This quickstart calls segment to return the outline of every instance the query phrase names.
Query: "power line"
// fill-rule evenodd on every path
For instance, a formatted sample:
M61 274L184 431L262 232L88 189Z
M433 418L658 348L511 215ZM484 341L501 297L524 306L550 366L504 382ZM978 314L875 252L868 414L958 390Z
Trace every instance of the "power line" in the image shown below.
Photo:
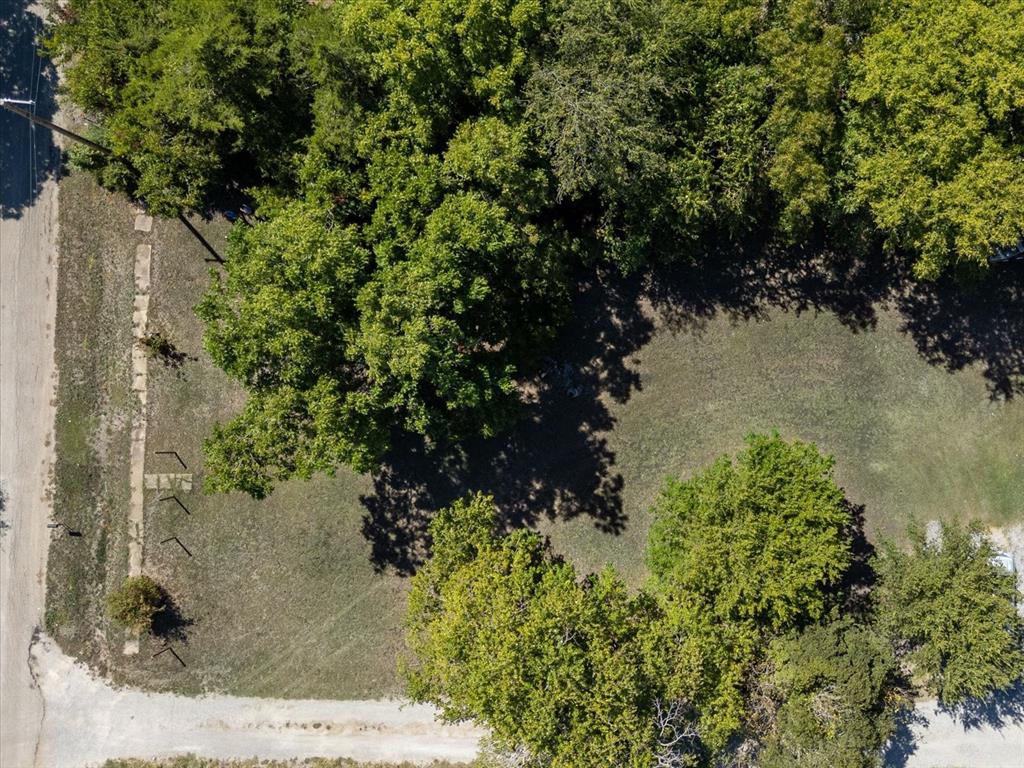
M74 132L64 128L21 107L21 105L34 106L34 100L24 100L0 97L0 106L31 121L32 123L46 126L60 134L72 139L106 155L113 155L112 151L107 147L92 141ZM224 263L223 259L180 210L177 215L178 219L213 257L213 260L220 264ZM133 173L137 173L130 163L125 162Z
M25 109L21 105L27 105L34 106L34 100L20 100L0 97L0 106L29 120L33 123L43 125L60 134L86 145L95 150L108 155L112 153L108 148L60 126L51 121Z

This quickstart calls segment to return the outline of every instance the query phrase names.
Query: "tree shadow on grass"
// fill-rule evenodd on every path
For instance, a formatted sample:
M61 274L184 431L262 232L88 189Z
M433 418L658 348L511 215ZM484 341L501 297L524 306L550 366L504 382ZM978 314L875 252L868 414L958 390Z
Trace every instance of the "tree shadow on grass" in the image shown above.
M1011 399L1024 394L1024 262L993 266L988 279L963 285L951 277L932 283L912 283L908 280L897 287L895 302L904 320L903 330L912 337L920 354L931 364L941 366L952 372L979 363L993 399Z
M875 547L868 539L865 532L865 506L844 500L849 520L845 533L846 540L850 542L851 561L839 586L839 594L843 595L845 601L844 614L867 618L873 608L870 597L872 588L876 581L876 575L871 563L876 553Z
M736 322L766 320L770 309L799 314L809 311L830 313L854 333L875 329L879 307L893 307L901 317L901 330L910 337L924 360L953 372L978 364L993 399L1009 399L1024 393L1024 262L993 266L988 277L971 282L949 276L935 282L915 281L907 267L907 259L885 255L878 247L855 254L826 242L811 246L790 248L760 247L755 243L709 254L702 263L684 263L652 273L645 288L661 320L670 328L700 334L710 321L721 314Z
M822 241L813 247L778 248L754 240L691 260L653 267L646 274L628 278L615 274L596 274L582 288L574 304L575 317L529 387L537 393L512 431L491 440L471 440L459 446L428 447L422 440L407 435L398 440L375 478L373 493L364 496L363 534L370 540L375 568L410 575L428 553L427 526L434 511L462 495L477 490L493 493L508 526L535 525L540 519L568 519L585 514L600 529L617 535L628 523L622 505L623 480L606 437L616 424L608 402L624 402L642 385L634 356L652 337L657 323L670 329L699 335L719 315L736 322L768 320L772 311L830 313L854 333L871 332L877 325L879 308L894 308L901 316L901 327L928 362L955 371L977 363L987 380L992 398L1009 398L1024 393L1024 264L996 267L987 281L971 286L950 279L931 284L913 280L904 262L875 248L849 249Z
M154 615L152 626L152 635L165 643L173 641L183 644L188 642L187 629L195 624L194 620L184 616L176 602L164 589L160 588L162 600L162 609Z
M791 248L775 246L763 239L753 238L748 242L731 245L705 254L700 261L685 261L651 270L646 281L646 293L662 321L672 330L700 334L715 317L724 316L735 322L767 320L772 309L799 314L805 312L829 312L854 332L872 330L877 322L877 306L889 293L895 265L877 249L869 249L860 255L824 242Z
M460 496L478 490L492 493L508 527L533 526L543 518L564 520L587 515L600 530L616 535L624 530L627 521L622 502L622 476L614 470L615 456L604 436L616 425L606 400L625 401L641 384L631 355L651 338L654 323L643 313L639 296L640 280L597 275L582 288L574 306L576 312L551 357L546 359L529 386L530 396L521 419L508 433L492 439L473 439L456 446L427 447L421 439L405 436L397 443L374 478L374 491L361 499L365 509L362 531L372 544L371 560L376 568L411 575L429 550L427 527L434 512Z

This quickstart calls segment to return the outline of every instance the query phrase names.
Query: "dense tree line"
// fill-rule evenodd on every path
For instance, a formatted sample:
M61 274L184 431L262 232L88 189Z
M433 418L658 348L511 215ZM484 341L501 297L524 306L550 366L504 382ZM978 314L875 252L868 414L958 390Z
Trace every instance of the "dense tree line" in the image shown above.
M407 616L409 654L404 667L412 697L437 705L448 719L473 719L489 726L501 764L532 766L730 766L850 768L879 766L882 747L894 732L897 710L910 704L915 682L948 705L1010 685L1024 671L1024 624L1016 611L1014 578L992 562L993 549L977 530L947 527L936 541L917 539L910 553L889 547L853 579L855 520L832 476L832 461L811 446L770 436L752 436L741 454L725 457L687 481L669 480L657 505L648 548L650 580L641 591L630 590L611 568L583 578L534 531L502 533L491 497L477 495L440 512L432 524L433 556L414 578Z
M709 246L757 233L794 242L833 227L879 237L907 256L923 279L951 270L984 270L993 248L1015 245L1024 234L1024 0L335 0L69 0L56 3L48 46L64 64L66 92L96 121L95 134L113 154L80 158L107 183L141 197L158 213L200 210L229 183L242 184L259 203L260 222L233 232L227 266L199 307L212 357L251 393L244 412L214 433L207 446L211 487L265 495L278 480L347 464L365 470L380 458L396 428L422 433L435 440L496 432L514 418L518 381L564 319L574 269L602 260L625 271L682 257L715 266Z

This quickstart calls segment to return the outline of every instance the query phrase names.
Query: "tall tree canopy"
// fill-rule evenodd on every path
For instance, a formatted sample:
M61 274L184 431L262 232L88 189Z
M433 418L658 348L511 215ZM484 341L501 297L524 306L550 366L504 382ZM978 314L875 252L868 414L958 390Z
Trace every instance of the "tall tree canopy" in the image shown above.
M1017 590L1014 576L992 560L996 552L979 527L943 526L940 537L928 541L924 531L916 531L909 554L891 546L884 549L877 565L880 582L878 593L880 627L889 635L916 676L923 680L928 690L950 705L971 697L980 697L992 690L1003 688L1024 676L1024 622L1016 610Z
M654 510L647 553L653 588L661 597L669 631L664 647L681 649L680 662L697 649L688 648L690 638L701 637L699 655L704 657L701 677L708 696L699 705L701 737L714 748L721 748L747 718L743 690L750 667L755 663L767 638L822 619L837 598L839 582L849 567L851 516L843 495L832 477L832 458L821 455L813 445L784 441L777 435L751 435L746 449L734 457L724 456L685 483L670 477Z
M754 435L739 455L721 459L686 483L670 480L657 507L648 549L653 574L642 590L629 590L611 567L583 579L532 530L503 531L492 497L476 495L439 512L431 524L432 557L413 579L406 620L408 649L402 668L413 700L433 703L450 720L473 720L490 727L497 749L530 766L721 766L878 768L899 707L911 704L910 691L920 679L937 688L945 701L986 694L1011 683L1021 675L1020 625L1010 577L991 564L991 548L979 534L949 528L940 547L918 543L911 554L892 548L877 562L879 586L865 594L866 584L839 583L849 566L853 520L831 476L832 462L810 445Z
M79 107L102 118L99 138L113 151L115 179L160 213L203 208L215 188L246 167L258 172L242 175L250 180L266 178L281 180L286 174L309 109L291 75L290 40L293 21L305 4L300 0L73 0L57 10L49 48L67 63L65 88Z
M493 499L479 495L440 512L433 523L433 559L414 577L408 612L410 664L405 670L412 698L436 703L448 719L476 718L489 724L500 747L512 752L523 748L552 766L648 766L653 733L652 707L655 683L645 671L643 636L655 609L643 596L631 596L611 569L581 582L572 566L553 555L538 534L524 530L498 537Z
M754 622L779 632L821 618L829 607L827 596L846 571L851 560L848 533L850 514L845 498L832 477L833 459L820 454L812 444L784 441L777 436L753 435L747 439L747 449L734 458L723 456L708 469L684 482L669 480L654 511L648 558L652 575L666 591L678 589L698 596L726 622Z
M806 234L819 221L836 219L835 209L842 193L842 143L845 126L843 118L844 96L850 81L850 56L859 46L869 27L873 1L820 3L816 0L792 0L775 4L774 21L757 39L758 48L765 61L768 82L773 98L764 126L769 158L766 164L768 182L778 198L780 230L792 241Z
M884 638L872 627L858 625L848 619L840 619L827 624L811 626L802 632L774 640L769 653L771 673L769 685L773 686L778 708L771 723L758 764L761 768L787 768L798 765L802 768L870 768L879 764L879 749L891 736L895 727L892 701L897 692L895 685L898 675L895 658Z
M787 721L771 718L755 741L777 732L773 747L782 754L793 749L793 739L814 739L811 723L795 724L821 690L838 691L836 706L863 719L863 728L832 750L874 756L887 733L884 717L892 714L882 696L892 685L889 647L851 622L812 630L839 593L835 578L848 566L848 515L829 473L831 462L808 445L755 436L733 465L727 457L688 485L707 507L720 509L723 532L712 537L736 540L735 557L708 540L710 527L694 513L684 526L673 525L680 515L666 509L686 486L674 481L667 486L650 546L656 574L646 589L632 594L612 570L582 579L532 531L500 534L492 499L480 495L440 512L432 524L433 557L414 578L407 619L409 650L406 672L411 697L439 705L447 718L484 721L502 748L527 753L552 766L697 765L727 751L760 715L750 693L753 682L774 664L770 711L786 713ZM821 539L787 534L784 520L803 533L815 522L820 517ZM746 578L752 588L723 589L722 581ZM750 514L738 514L734 506L742 496L750 503ZM816 654L818 667L804 663L801 654ZM770 654L765 651L774 636L783 644ZM736 480L722 479L727 468L737 473ZM752 586L756 582L771 596L767 599Z
M278 480L348 464L362 470L378 462L396 430L412 430L434 440L493 434L514 419L521 382L566 315L574 271L599 259L625 271L682 257L716 269L714 254L753 234L795 243L815 232L871 220L892 246L904 250L927 279L957 265L983 266L996 247L1015 245L1024 235L1024 147L1021 137L1024 96L1024 0L485 0L343 0L315 4L297 0L66 0L54 11L48 47L64 65L67 93L87 112L111 154L82 158L107 183L142 197L159 213L197 210L240 185L260 202L261 224L233 237L226 269L200 306L213 358L248 388L252 399L236 420L217 428L208 445L210 487L266 494Z
M856 63L857 73L850 92L853 107L849 149L854 180L852 200L869 208L879 227L895 245L916 253L915 272L930 279L956 264L984 266L996 246L1015 246L1024 236L1024 2L1020 0L895 0L887 5Z
M198 311L208 323L207 346L216 361L250 390L250 401L240 417L215 432L208 445L211 487L266 494L276 480L331 468L340 461L367 470L386 448L392 429L399 428L443 438L496 433L515 413L518 368L550 337L565 307L567 239L550 213L550 179L514 95L524 76L532 39L542 24L543 9L535 3L470 3L446 1L401 3L350 2L309 9L295 31L305 55L306 77L317 84L313 132L296 171L305 191L304 199L270 194L260 210L265 221L233 238L225 280L217 280Z

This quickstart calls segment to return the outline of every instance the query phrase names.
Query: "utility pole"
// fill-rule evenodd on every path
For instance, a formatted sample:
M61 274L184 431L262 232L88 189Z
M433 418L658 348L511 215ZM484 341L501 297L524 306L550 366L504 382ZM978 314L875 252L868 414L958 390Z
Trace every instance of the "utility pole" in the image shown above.
M0 106L29 120L33 123L45 126L58 133L106 155L112 154L110 149L69 130L61 127L50 121L37 115L22 107L35 105L33 100L23 100L0 97ZM178 212L177 218L212 255L215 262L223 264L224 260L191 223L183 213ZM137 173L131 165L126 162L133 173Z
M109 149L82 136L59 126L54 123L31 112L22 106L33 106L35 101L27 100L22 100L0 97L0 106L31 121L32 123L42 125L62 135L86 145L95 150L107 154L111 154Z

